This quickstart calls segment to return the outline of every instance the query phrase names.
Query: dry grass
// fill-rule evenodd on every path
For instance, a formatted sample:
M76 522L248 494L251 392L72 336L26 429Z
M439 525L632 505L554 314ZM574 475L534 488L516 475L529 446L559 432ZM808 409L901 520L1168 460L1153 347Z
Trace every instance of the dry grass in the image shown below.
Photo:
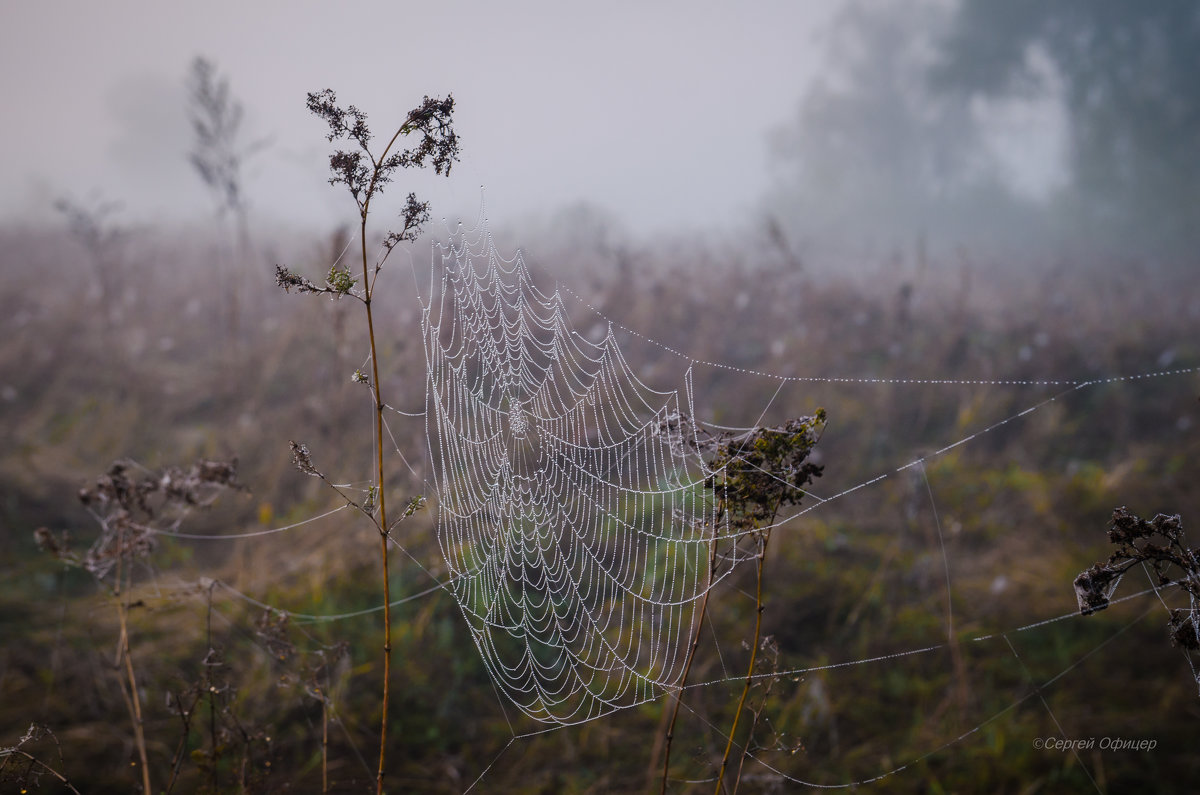
M0 746L15 743L33 721L50 726L63 750L61 769L82 790L129 787L132 749L112 664L117 620L90 582L35 552L31 531L43 524L89 540L92 523L71 496L121 456L153 468L201 457L237 456L250 496L231 495L186 528L197 533L247 532L305 519L336 506L318 484L291 469L287 441L301 435L325 471L366 482L372 445L358 432L372 405L349 376L365 359L364 340L336 303L297 302L271 292L272 260L249 264L239 277L253 296L237 339L230 339L203 239L138 234L126 252L117 300L103 306L80 251L57 235L8 229L0 233L0 319L7 341L0 347L2 563L0 594ZM765 420L772 423L825 406L831 419L819 447L829 494L889 471L1060 393L1054 402L925 464L945 540L966 681L946 659L906 658L888 666L833 670L783 682L764 705L780 742L804 744L786 768L797 776L830 781L872 775L921 755L1026 695L1029 679L1009 649L968 638L1073 610L1073 575L1107 555L1104 525L1115 506L1183 514L1185 527L1200 522L1195 463L1200 457L1200 387L1194 374L1086 387L796 383L781 390ZM630 253L626 267L580 291L614 320L697 358L797 376L1066 380L1200 365L1200 307L1190 274L1151 274L1123 264L1002 280L996 268L953 263L881 267L865 279L798 274L775 262L713 254L710 271L674 252ZM211 579L298 613L348 612L377 604L370 529L344 512L286 533L235 542L167 542L138 576L130 620L131 654L146 696L148 758L164 783L182 735L181 721L165 698L203 680L207 648L222 647L223 726L244 729L243 750L230 749L221 769L222 789L321 791L322 702L307 691L313 656L347 639L351 657L336 678L328 773L332 791L360 791L375 777L358 759L377 721L379 670L368 649L374 618L288 627L295 654L282 666L256 628L263 611L214 588ZM945 639L945 577L924 480L895 476L783 529L774 538L763 633L775 636L784 669L892 653ZM511 735L448 596L433 595L398 610L392 744L397 788L460 792L493 760L482 791L609 791L641 787L662 702L594 724L506 745ZM1109 643L1109 636L1150 606L1141 601L1018 636L1021 660L1041 682L1094 651L1048 695L1055 717L1076 731L1139 732L1161 740L1154 754L1083 757L1114 791L1138 777L1164 791L1184 791L1198 773L1190 747L1200 707L1185 661L1164 639L1165 615L1153 613ZM1002 792L1035 785L1086 791L1090 783L1073 760L1030 750L1030 738L1057 732L1035 698L985 727L978 736L884 781L889 790L960 789L985 780ZM417 409L424 403L423 364L412 296L388 286L378 332L393 370L382 375L392 405ZM705 722L728 727L736 697L719 685L689 692L672 772L703 779L724 743ZM697 365L693 375L702 413L732 424L755 421L779 383ZM691 679L702 682L744 668L748 572L714 597L723 657L702 645ZM674 387L686 361L631 338L627 352L653 386ZM423 424L389 421L418 476L394 459L387 474L403 492L422 481ZM331 241L292 239L285 260L312 273L327 271ZM440 560L428 518L407 528L402 543L436 576ZM392 582L403 595L427 588L429 576L405 559ZM202 762L188 758L176 791L212 786ZM748 764L743 791L769 791L778 778ZM192 751L209 747L199 722L184 739Z

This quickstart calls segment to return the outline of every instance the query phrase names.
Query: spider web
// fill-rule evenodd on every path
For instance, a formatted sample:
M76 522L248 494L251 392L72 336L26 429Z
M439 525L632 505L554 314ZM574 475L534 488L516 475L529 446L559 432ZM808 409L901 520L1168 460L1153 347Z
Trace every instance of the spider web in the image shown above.
M464 238L440 248L441 282L422 319L428 370L427 433L437 493L437 538L451 575L453 593L494 683L523 713L547 723L577 723L657 698L681 678L699 600L715 581L709 565L710 541L717 519L700 460L677 391L657 392L639 380L625 361L610 324L595 343L571 327L561 293L538 290L520 254L505 260L484 231L473 245Z
M479 227L435 246L430 285L422 300L422 336L427 369L424 411L393 413L424 419L428 461L417 464L432 481L438 540L449 576L429 569L394 535L388 540L435 582L392 602L394 606L444 591L452 594L500 700L511 734L466 790L496 773L498 762L514 745L674 694L697 741L689 762L677 746L672 783L714 782L699 749L712 740L730 740L712 704L745 682L789 682L805 700L802 714L785 714L754 736L731 739L764 780L821 788L853 787L888 778L981 735L1037 699L1060 738L1080 729L1079 719L1061 722L1043 693L1121 636L1159 608L1169 610L1172 593L1160 583L1113 599L1113 605L1156 596L1158 602L1051 671L1027 661L1040 633L1080 623L1078 611L1047 607L1035 616L993 617L978 604L951 599L962 569L979 577L971 549L952 542L957 523L937 507L950 470L945 464L967 446L978 449L1038 415L1047 421L1075 395L1173 380L1198 372L1192 365L1157 370L1079 379L820 377L782 374L689 355L687 341L662 342L619 323L565 286L539 287L521 255L500 257L483 218ZM731 574L755 552L717 518L706 462L697 451L702 428L749 434L755 428L714 425L721 416L702 403L719 378L768 383L740 407L738 418L759 425L775 403L839 404L833 390L917 389L927 393L941 386L1008 398L921 448L905 444L859 471L845 474L771 527L781 527L806 514L831 528L844 511L852 529L881 502L905 497L908 524L930 523L929 558L904 577L935 571L945 603L934 607L924 585L911 599L924 616L945 613L924 632L828 657L783 650L779 667L748 674L740 665L744 631L708 620L702 636L709 665L681 681L705 596L724 583L718 601L750 598ZM884 669L887 682L910 672L917 680L962 654L989 661L1010 659L1028 687L1011 687L997 712L979 708L901 756L830 771L790 762L795 740L834 732L836 707L822 685L824 674ZM816 555L835 555L858 542L835 535L806 542ZM301 621L335 621L382 610L379 606L337 615L290 614ZM879 726L880 744L901 743L905 727ZM524 730L509 717L505 702L515 704L535 728ZM637 375L676 380L677 390L658 391ZM880 581L878 573L851 614L857 616ZM993 601L1007 586L1002 574L991 583ZM322 517L240 536L281 532ZM980 628L965 641L955 635L959 625ZM889 565L891 552L879 548L878 571ZM1197 684L1200 672L1191 653L1184 655ZM224 586L233 595L261 607L271 606ZM389 426L393 450L408 464Z
M674 693L680 699L689 641L695 640L703 597L755 553L718 517L698 443L699 427L746 434L755 429L698 422L692 383L695 370L779 381L754 425L758 425L785 386L805 383L1028 388L1043 393L1029 404L946 445L826 496L806 495L807 506L776 521L775 527L891 478L924 483L937 532L947 589L945 623L949 641L829 665L829 669L942 655L955 646L950 598L951 568L926 464L1080 390L1106 384L1193 373L1194 367L1086 380L825 378L785 376L695 358L613 321L567 287L539 288L519 251L509 260L498 253L484 220L480 227L435 247L434 276L422 320L428 374L425 421L437 506L437 536L450 576L447 580L494 686L544 729L514 734L474 783L481 781L512 742L594 719ZM972 728L875 777L823 783L796 778L773 766L767 747L747 748L749 758L778 779L808 786L848 787L888 777L971 736L1035 695L1033 690ZM630 350L641 357L656 347L684 364L680 390L658 391L640 379L625 357ZM714 638L722 673L686 683L687 690L712 688L741 678L721 660L721 640ZM822 665L753 674L771 681L827 670ZM573 327L564 295L592 321L586 335ZM975 645L1000 637L1019 665L1026 663L1006 633L973 637ZM723 739L727 735L684 701L684 711ZM1067 614L1009 630L1018 634L1074 616ZM708 555L718 549L710 572Z

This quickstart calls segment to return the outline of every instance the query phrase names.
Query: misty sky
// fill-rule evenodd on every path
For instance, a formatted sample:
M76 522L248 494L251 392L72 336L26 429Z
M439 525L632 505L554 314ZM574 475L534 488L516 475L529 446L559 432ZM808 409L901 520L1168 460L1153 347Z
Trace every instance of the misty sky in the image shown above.
M367 112L378 134L390 133L422 96L454 93L464 158L449 181L419 183L436 216L475 213L484 184L491 220L510 224L583 201L600 206L635 234L735 226L750 219L770 180L767 133L790 120L817 66L823 33L837 5L833 0L771 0L753 3L614 0L593 4L522 0L501 3L368 0L347 3L213 0L188 5L142 0L32 2L1 0L0 83L8 118L0 133L0 218L46 218L57 196L84 198L96 192L124 204L123 219L134 222L212 215L212 202L185 158L192 140L185 111L187 68L195 55L210 57L245 106L247 139L270 138L270 146L248 164L247 191L253 215L329 225L354 213L349 198L325 184L327 146L321 124L303 108L306 92L328 87Z

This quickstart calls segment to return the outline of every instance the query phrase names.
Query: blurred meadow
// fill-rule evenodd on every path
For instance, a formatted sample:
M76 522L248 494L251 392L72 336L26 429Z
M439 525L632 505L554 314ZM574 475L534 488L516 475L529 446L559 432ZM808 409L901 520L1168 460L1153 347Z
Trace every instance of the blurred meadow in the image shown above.
M789 792L830 785L871 792L1189 792L1198 778L1199 655L1168 636L1169 609L1190 607L1185 594L1136 566L1118 586L1111 608L1080 617L1073 580L1114 551L1105 531L1115 509L1181 515L1185 537L1200 544L1200 98L1200 15L1191 3L962 3L840 4L826 32L825 70L768 139L771 181L745 222L697 218L699 228L640 235L612 210L585 203L489 222L505 257L520 248L543 288L569 287L572 326L587 335L612 323L625 360L650 387L694 392L696 415L730 426L777 424L823 407L830 417L815 454L825 469L801 515L776 530L767 564L763 636L750 758L737 776L740 792ZM336 482L371 481L373 403L353 375L368 357L365 323L353 302L286 294L274 284L280 262L318 282L357 240L352 221L290 224L260 211L245 172L206 173L196 160L226 150L252 164L258 140L234 123L231 138L176 142L218 211L193 222L146 220L109 200L122 186L70 186L28 216L0 221L0 791L137 791L144 781L118 645L128 637L153 788L165 792L362 792L374 788L380 702L378 535L320 482L294 467L288 441L301 441ZM432 509L400 525L391 582L393 649L387 787L394 792L658 792L669 696L569 728L524 719L495 690L445 580ZM93 575L39 548L34 530L45 527L83 554L102 532L80 495L121 460L139 476L195 462L236 460L239 484L170 529L202 539L159 534L128 580L127 617ZM749 659L755 573L747 565L715 589L675 734L668 792L710 792ZM436 221L381 273L375 330L389 405L413 413L425 409L426 371L417 294L445 228ZM396 504L431 491L426 418L390 415L387 473ZM180 64L179 112L213 121L237 105L238 75ZM352 97L373 118L412 106L424 88L400 95ZM374 234L374 248L407 188L400 177ZM206 111L194 90L204 81L229 93ZM483 133L457 121L465 153ZM1112 748L1102 740L1153 741L1153 748ZM1077 750L1041 746L1045 740L1084 740ZM629 192L650 176L629 172Z

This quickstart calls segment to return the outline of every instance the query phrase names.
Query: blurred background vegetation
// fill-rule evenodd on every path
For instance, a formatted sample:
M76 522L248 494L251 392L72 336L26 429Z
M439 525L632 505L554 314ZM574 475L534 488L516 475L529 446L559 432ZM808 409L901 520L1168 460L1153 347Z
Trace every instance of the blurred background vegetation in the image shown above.
M1104 531L1113 508L1182 514L1186 534L1199 520L1200 266L1200 12L1189 2L962 3L846 4L830 29L828 70L772 139L774 182L754 223L730 235L633 238L605 211L582 205L496 237L518 243L549 285L560 279L609 319L700 361L815 380L787 382L699 364L693 372L698 414L729 425L779 421L825 407L830 422L818 448L822 497L889 475L791 522L774 536L764 620L775 670L811 669L757 688L759 765L747 765L742 792L803 790L800 783L847 784L903 769L861 789L878 791L1187 792L1200 773L1194 751L1200 704L1192 661L1166 638L1167 612L1153 595L1028 629L1076 610L1072 578L1110 553ZM291 468L288 439L303 439L324 471L356 483L370 478L370 401L349 376L363 364L364 330L349 306L282 295L272 284L277 261L319 279L350 241L344 228L290 230L256 220L240 169L269 144L241 131L236 96L215 65L194 66L178 100L209 132L179 143L215 200L212 224L146 226L101 195L67 196L38 220L0 223L0 638L0 748L15 745L34 722L54 733L24 746L87 791L129 791L137 758L113 664L118 620L92 578L36 549L34 528L66 530L84 549L98 531L74 495L121 457L151 468L235 456L248 493L228 495L181 528L190 533L234 534L285 526L338 507L327 491ZM322 791L321 738L327 718L331 791L367 789L378 706L378 613L317 622L305 617L367 611L380 601L373 531L344 512L276 534L233 541L163 540L139 576L131 629L155 784L164 787L178 758L177 791ZM448 593L436 591L397 607L391 785L405 792L492 792L627 792L651 788L665 700L547 734L501 707ZM693 682L676 732L672 791L704 791L736 703L753 609L749 569L717 590ZM381 279L389 401L419 412L425 393L418 306L405 263ZM428 511L405 525L393 594L421 594L445 574ZM404 496L425 489L424 422L395 417L394 481ZM651 387L679 389L686 360L622 332L624 353ZM1154 751L1042 751L1032 744L1040 737L1155 739ZM192 698L213 711L185 725L177 705ZM581 303L573 320L584 333L600 319ZM1150 587L1132 573L1117 596ZM412 255L420 271L429 241L418 242Z

